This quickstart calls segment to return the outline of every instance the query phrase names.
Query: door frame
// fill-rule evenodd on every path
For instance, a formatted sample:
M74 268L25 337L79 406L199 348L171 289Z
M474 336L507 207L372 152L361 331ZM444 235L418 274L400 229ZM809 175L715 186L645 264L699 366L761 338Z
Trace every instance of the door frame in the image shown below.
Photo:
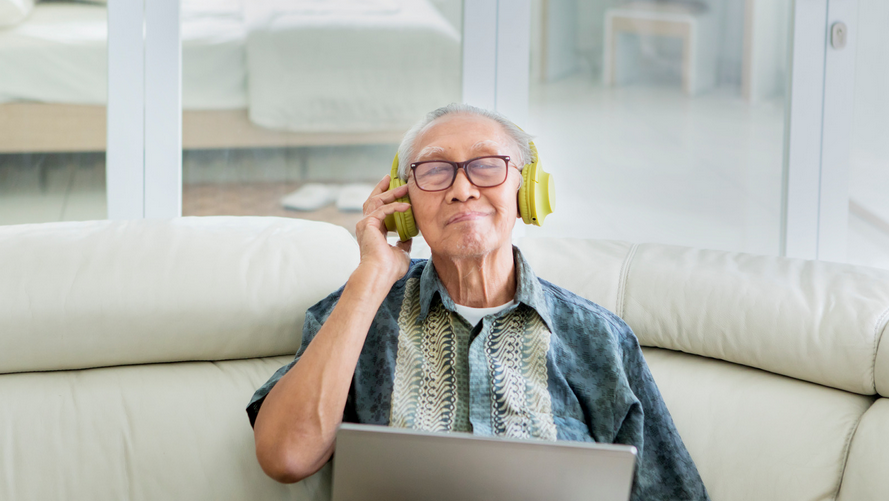
M783 182L781 254L790 257L844 262L846 257L849 199L849 162L853 117L858 0L795 0L794 5L791 50L791 72L785 134L785 161ZM847 27L847 42L844 48L834 48L831 43L831 26L842 21Z
M108 92L107 115L106 186L108 219L168 218L181 216L182 199L181 96L181 45L179 0L117 0L108 3Z

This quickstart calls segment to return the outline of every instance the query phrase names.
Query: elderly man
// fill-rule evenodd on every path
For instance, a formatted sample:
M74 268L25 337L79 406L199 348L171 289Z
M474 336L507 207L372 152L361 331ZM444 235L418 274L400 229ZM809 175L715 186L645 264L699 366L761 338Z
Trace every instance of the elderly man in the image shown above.
M632 499L707 499L706 490L652 379L633 332L619 317L599 306L536 277L510 238L518 215L517 192L523 180L519 170L531 162L530 137L497 113L454 103L433 112L408 132L399 150L399 176L408 183L390 191L388 175L376 186L364 206L364 217L355 228L362 258L345 286L307 310L302 343L294 361L277 371L255 394L247 409L254 430L258 461L267 474L282 482L296 482L318 471L333 454L336 429L343 421L442 431L460 431L486 435L629 444L638 448L638 461ZM431 260L410 260L410 241L388 245L384 220L388 215L410 209L432 253ZM396 201L408 195L411 204Z

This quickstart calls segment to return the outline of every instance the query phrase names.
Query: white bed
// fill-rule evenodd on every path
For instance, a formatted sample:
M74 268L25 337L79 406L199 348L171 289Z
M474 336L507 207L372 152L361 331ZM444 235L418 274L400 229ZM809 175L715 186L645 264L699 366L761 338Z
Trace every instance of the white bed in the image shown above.
M430 109L460 99L460 34L428 0L182 0L184 147L235 147L391 141ZM0 151L79 151L104 148L104 125L92 140L75 140L76 131L64 132L53 124L55 109L63 110L56 122L77 125L79 115L94 121L103 116L107 87L106 8L100 5L55 2L38 4L21 24L0 29ZM57 144L49 134L70 136ZM203 130L215 124L231 132ZM189 129L204 139L189 140Z
M107 87L106 8L101 5L62 3L38 3L25 22L0 31L0 102L25 100L50 103L105 105ZM247 107L245 58L244 54L245 32L240 10L240 2L236 0L182 0L183 108L188 109L233 109Z
M460 98L461 70L460 33L426 0L372 1L344 8L341 2L303 2L291 0L253 0L245 3L245 19L247 23L247 59L250 119L255 123L268 127L299 131L356 131L380 129L407 128L426 112Z

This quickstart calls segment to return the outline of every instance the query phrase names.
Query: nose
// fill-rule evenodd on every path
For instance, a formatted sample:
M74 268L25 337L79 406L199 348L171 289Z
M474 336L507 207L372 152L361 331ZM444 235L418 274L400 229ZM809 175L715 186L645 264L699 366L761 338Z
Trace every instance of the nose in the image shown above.
M463 168L457 169L457 171L455 180L449 190L448 199L452 202L463 202L478 197L478 188L470 182Z

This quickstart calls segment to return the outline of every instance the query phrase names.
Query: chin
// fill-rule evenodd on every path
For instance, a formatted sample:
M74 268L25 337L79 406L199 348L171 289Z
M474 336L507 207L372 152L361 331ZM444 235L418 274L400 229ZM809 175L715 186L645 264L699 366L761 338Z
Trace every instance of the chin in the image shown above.
M441 245L444 254L456 258L471 258L484 256L499 249L502 244L499 240L495 238L495 231L486 231L471 230L456 233L448 236L442 240Z

